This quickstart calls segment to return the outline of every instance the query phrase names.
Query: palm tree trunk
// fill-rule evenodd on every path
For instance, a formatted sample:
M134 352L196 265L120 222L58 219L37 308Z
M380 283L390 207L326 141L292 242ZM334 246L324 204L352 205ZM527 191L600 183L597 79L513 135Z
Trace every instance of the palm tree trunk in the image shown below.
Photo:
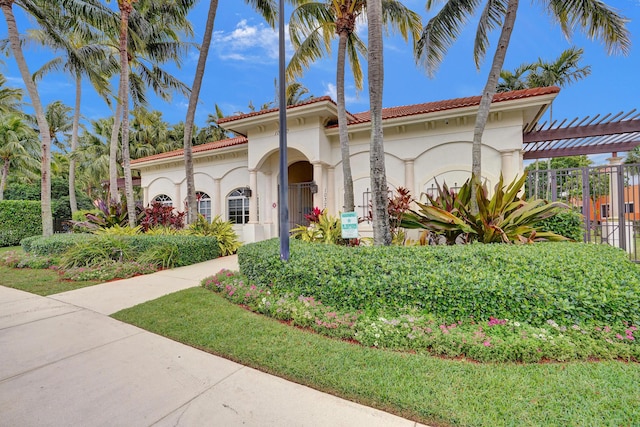
M119 88L118 95L116 102L116 108L110 141L109 164L109 200L117 203L120 199L117 182L118 176L118 169L117 158L121 124L123 96L122 88Z
M70 208L72 215L78 210L75 186L76 176L76 164L75 153L78 143L78 138L80 114L81 98L81 87L82 80L80 74L76 74L76 91L74 111L71 140L71 154L69 160L69 196Z
M136 215L135 202L133 192L132 178L130 160L129 133L129 110L128 87L129 75L128 44L128 24L129 18L132 8L131 1L121 1L120 52L120 63L121 67L120 84L120 101L122 105L122 129L121 133L122 155L125 184L125 196L127 204L128 217L129 227L136 227Z
M482 138L489 114L492 100L496 92L500 72L503 66L512 31L514 27L519 0L509 0L508 3L503 25L489 75L483 92L478 111L475 124L472 151L472 175L475 182L472 186L471 201L471 209L473 214L478 214L478 208L476 195L477 189L476 183L480 183L482 170L481 165L481 156Z
M350 160L349 140L348 136L345 94L345 70L346 56L347 34L345 31L340 31L339 36L337 63L336 88L338 119L338 122L344 186L344 204L343 208L345 212L353 212L355 209L353 181Z
M388 246L392 241L388 211L388 188L386 179L385 158L383 139L382 116L382 104L384 69L383 64L382 23L382 0L367 0L368 39L368 72L371 118L371 129L370 160L373 213L373 222L374 244Z
M0 0L0 4L6 21L11 48L25 85L29 94L35 113L41 140L41 211L43 234L45 236L49 236L53 234L53 222L51 200L51 141L48 123L47 123L43 107L35 83L32 78L22 51L15 17L12 10L13 0Z
M197 219L197 206L192 153L192 133L196 109L204 73L212 36L217 8L218 4L218 0L211 0L202 44L189 100L189 104L185 121L184 136L184 154L187 188L187 206L189 207L187 214L189 223L194 223ZM221 200L218 194L216 200Z
M6 185L8 174L10 164L10 160L9 158L5 158L3 164L2 173L0 179L0 201L4 200L4 190Z

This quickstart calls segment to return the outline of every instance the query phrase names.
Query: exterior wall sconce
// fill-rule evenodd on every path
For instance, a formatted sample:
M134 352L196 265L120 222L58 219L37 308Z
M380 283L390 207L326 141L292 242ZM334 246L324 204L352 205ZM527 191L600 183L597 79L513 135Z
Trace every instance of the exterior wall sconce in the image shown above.
M252 192L251 188L247 187L245 187L244 192L245 197L250 198L251 198L252 194Z
M318 193L318 186L314 181L309 187L312 194L314 194Z

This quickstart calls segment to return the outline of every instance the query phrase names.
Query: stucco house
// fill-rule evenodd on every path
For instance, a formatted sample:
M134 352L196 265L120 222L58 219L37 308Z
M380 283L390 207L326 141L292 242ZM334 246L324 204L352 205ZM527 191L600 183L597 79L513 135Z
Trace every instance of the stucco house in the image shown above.
M198 195L198 210L209 218L218 215L235 223L240 236L246 243L278 236L279 117L277 108L220 119L219 125L238 136L234 138L193 147L195 184ZM461 184L470 176L473 129L480 98L476 96L383 109L383 122L387 179L390 189L405 186L416 197L433 190L434 179L453 187ZM342 170L337 121L337 106L328 96L287 108L289 180L289 208L291 226L304 223L304 215L317 206L335 215L342 210L343 196ZM560 91L556 86L500 93L494 97L488 122L484 133L482 154L483 178L491 189L502 173L507 183L523 172L523 132L533 127ZM182 149L133 160L132 167L140 171L145 206L155 200L183 209L186 196L186 183ZM370 117L368 112L348 115L351 162L357 213L363 218L368 211L370 182L369 169ZM365 222L360 228L365 235L372 229Z

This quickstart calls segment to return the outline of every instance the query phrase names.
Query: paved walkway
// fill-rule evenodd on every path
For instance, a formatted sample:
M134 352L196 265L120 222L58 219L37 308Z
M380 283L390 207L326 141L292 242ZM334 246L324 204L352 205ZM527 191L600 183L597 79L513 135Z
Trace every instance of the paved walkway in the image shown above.
M281 379L212 355L112 319L106 315L166 294L198 285L201 279L224 268L237 269L237 257L227 257L217 260L44 297L0 286L0 426L309 426L366 426L413 427L416 423Z

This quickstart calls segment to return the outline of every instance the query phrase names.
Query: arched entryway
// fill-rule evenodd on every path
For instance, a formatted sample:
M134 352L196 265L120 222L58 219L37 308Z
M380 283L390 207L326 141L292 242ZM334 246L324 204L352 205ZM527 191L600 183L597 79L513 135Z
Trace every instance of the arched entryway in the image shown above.
M313 172L313 166L309 161L296 161L288 166L288 179L289 187L288 191L289 207L289 217L290 229L299 225L308 225L309 221L304 217L313 211L313 195L317 190L317 186L314 181Z

